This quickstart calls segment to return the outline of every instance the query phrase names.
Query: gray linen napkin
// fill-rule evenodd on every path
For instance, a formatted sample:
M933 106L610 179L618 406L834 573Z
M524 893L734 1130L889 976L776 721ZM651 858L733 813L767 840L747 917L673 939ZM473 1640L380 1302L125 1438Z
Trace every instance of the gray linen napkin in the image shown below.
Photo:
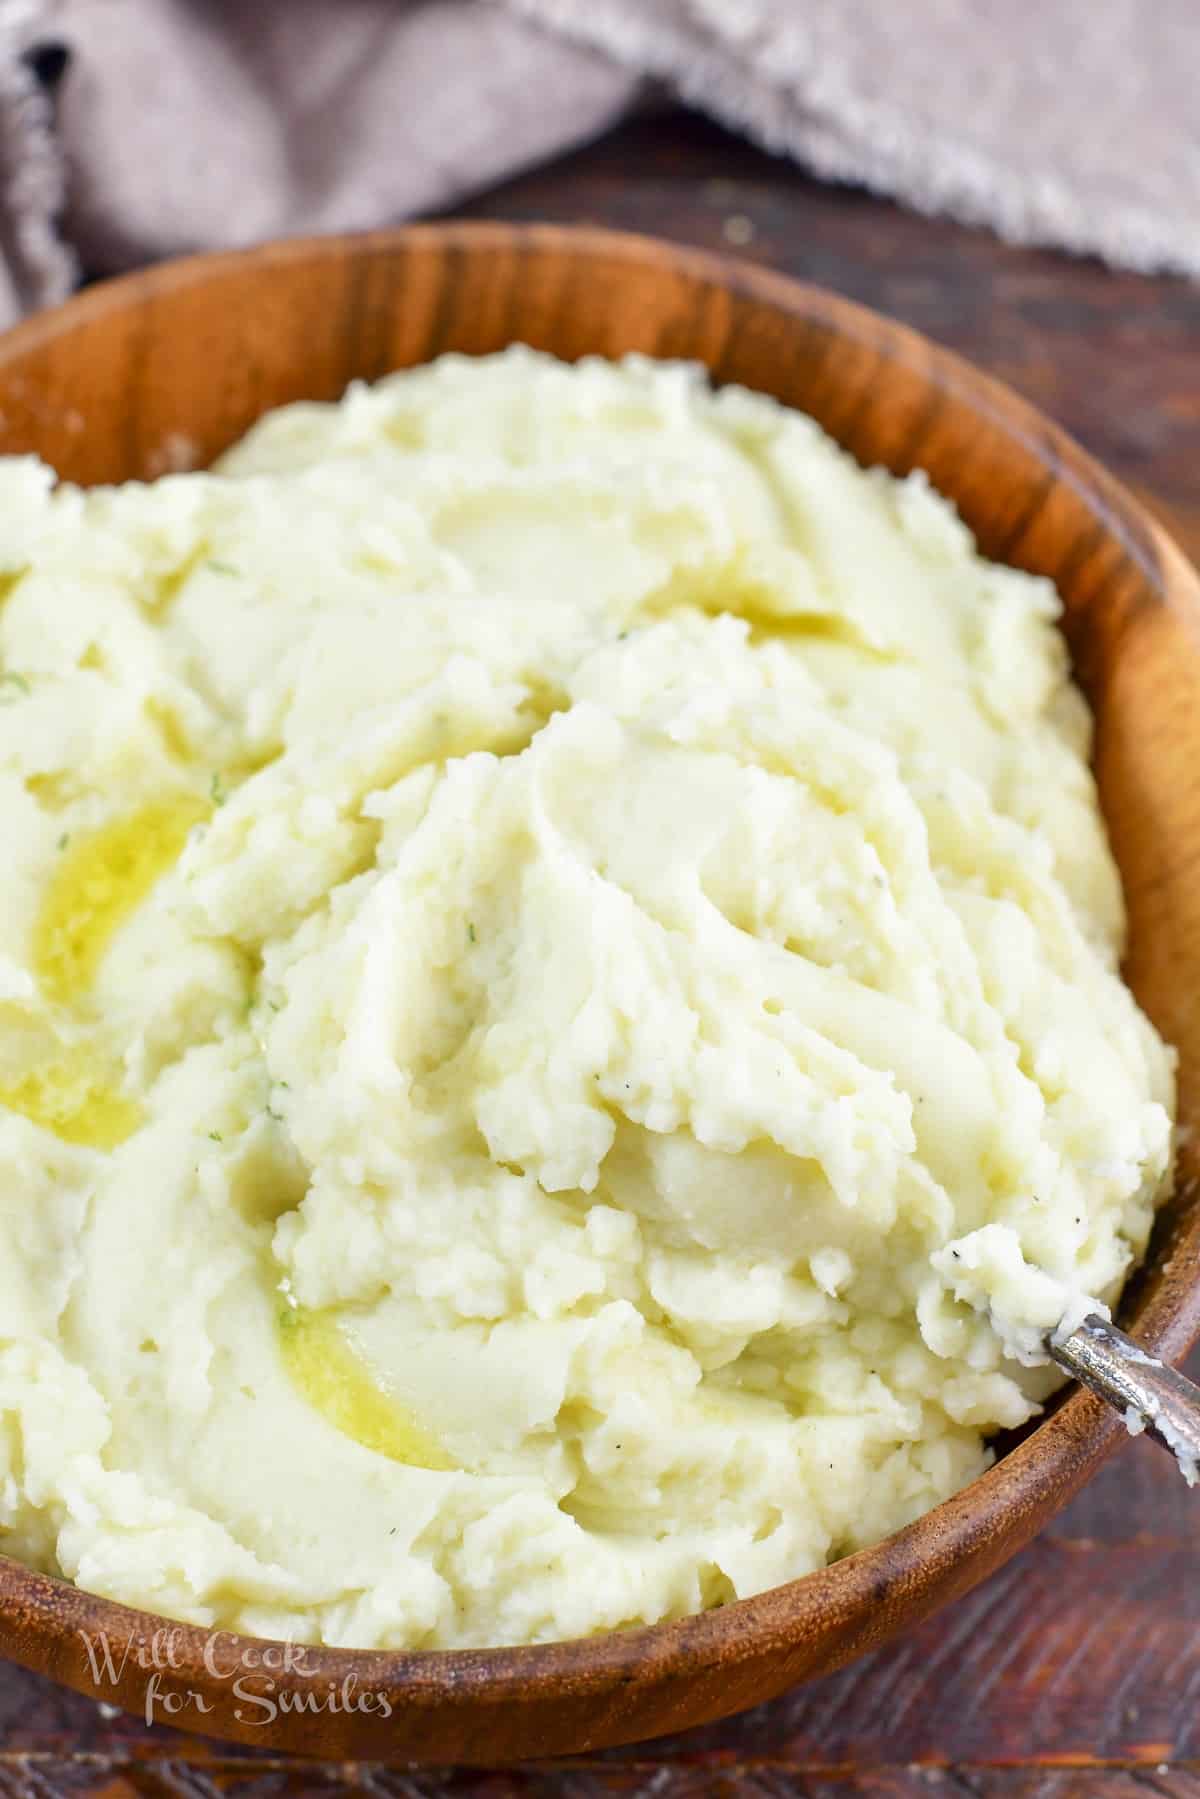
M928 211L946 211L1015 239L1098 253L1117 265L1200 274L1200 5L1192 0L698 0L0 0L0 320L62 296L80 264L103 273L183 250L385 222L447 204L598 133L624 113L651 79L757 140L834 179L861 182ZM38 73L62 65L52 93Z

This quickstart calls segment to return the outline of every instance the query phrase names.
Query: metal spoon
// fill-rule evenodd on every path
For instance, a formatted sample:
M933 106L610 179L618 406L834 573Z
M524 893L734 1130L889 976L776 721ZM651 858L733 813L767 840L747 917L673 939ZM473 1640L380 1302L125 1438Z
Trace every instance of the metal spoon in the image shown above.
M1056 1363L1124 1415L1130 1434L1146 1433L1174 1456L1190 1487L1200 1482L1200 1386L1142 1349L1118 1328L1095 1315L1088 1315L1075 1330L1060 1340L1051 1338L1046 1347Z

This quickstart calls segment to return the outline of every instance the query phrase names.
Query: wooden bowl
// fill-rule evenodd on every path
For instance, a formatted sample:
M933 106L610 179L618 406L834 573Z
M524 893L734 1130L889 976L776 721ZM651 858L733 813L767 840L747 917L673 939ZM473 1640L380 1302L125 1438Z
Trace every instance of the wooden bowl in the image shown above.
M353 377L371 378L451 349L486 353L519 339L567 357L639 351L702 360L718 382L742 382L810 412L862 461L902 473L920 465L955 502L988 555L1052 577L1066 601L1066 633L1097 720L1095 767L1132 919L1127 973L1146 1011L1179 1051L1183 1141L1178 1196L1160 1220L1146 1269L1127 1292L1122 1318L1154 1352L1178 1360L1200 1330L1200 1004L1200 579L1140 506L1064 435L1014 395L914 334L841 299L744 265L636 238L557 228L448 224L349 238L294 242L174 264L99 287L0 339L0 450L35 451L76 482L115 481L208 462L266 409L301 397L334 399ZM175 1628L0 1559L0 1651L19 1662L97 1695L84 1638L105 1639L124 1674L97 1694L141 1712L156 1674L157 1715L201 1731L293 1752L486 1763L595 1748L660 1734L728 1714L846 1662L966 1591L1006 1560L1066 1502L1112 1448L1123 1427L1090 1396L1075 1390L981 1479L887 1541L789 1585L686 1621L539 1648L412 1654L306 1650L299 1669L254 1675L262 1644ZM234 1675L268 1695L267 1680L316 1708L278 1713L238 1696ZM376 1699L370 1710L329 1700L347 1677Z

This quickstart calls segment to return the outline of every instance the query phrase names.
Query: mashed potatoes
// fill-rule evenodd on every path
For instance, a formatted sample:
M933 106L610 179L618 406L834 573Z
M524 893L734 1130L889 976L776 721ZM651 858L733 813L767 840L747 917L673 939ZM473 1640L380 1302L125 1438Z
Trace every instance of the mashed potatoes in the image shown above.
M103 1594L197 1622L354 1646L512 1644L673 1617L783 1582L908 1522L986 1467L985 1433L1026 1419L1056 1382L1037 1345L1067 1310L1116 1295L1170 1174L1172 1060L1118 978L1122 904L1086 764L1088 715L1068 676L1050 585L979 560L964 527L923 481L863 473L807 419L673 365L563 365L520 351L477 363L458 358L265 419L213 474L81 494L29 460L0 467L0 1549Z

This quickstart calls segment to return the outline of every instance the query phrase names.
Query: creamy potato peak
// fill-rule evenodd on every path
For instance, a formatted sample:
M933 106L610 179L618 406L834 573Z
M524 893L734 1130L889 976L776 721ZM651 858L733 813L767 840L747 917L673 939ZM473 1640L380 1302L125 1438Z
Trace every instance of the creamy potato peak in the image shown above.
M981 560L963 523L923 480L862 471L807 418L678 365L555 361L518 348L487 360L455 358L267 417L210 473L81 493L24 458L0 466L0 1551L122 1601L199 1623L357 1647L518 1644L679 1616L784 1582L900 1527L985 1469L987 1433L1025 1420L1057 1382L1039 1347L1065 1314L1115 1297L1170 1177L1173 1062L1118 977L1123 905L1087 765L1089 715L1069 676L1050 584Z

